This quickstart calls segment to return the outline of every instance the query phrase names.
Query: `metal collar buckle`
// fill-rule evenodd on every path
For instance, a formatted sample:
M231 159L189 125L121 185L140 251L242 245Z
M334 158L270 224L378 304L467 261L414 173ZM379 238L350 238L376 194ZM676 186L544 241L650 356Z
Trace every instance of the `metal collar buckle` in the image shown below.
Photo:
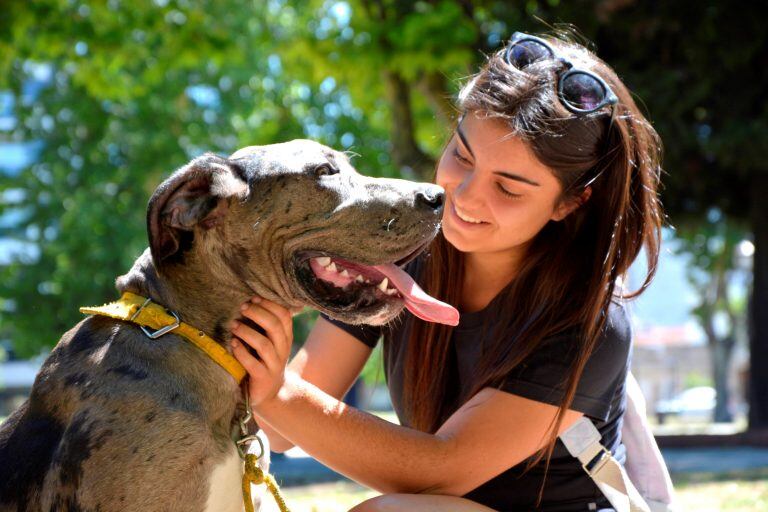
M145 334L151 339L156 339L180 326L180 320L178 315L174 311L166 309L175 319L174 323L161 328L151 333L145 326L141 325L139 326ZM144 302L131 317L130 320L133 321L145 307L151 302L151 298L147 298Z

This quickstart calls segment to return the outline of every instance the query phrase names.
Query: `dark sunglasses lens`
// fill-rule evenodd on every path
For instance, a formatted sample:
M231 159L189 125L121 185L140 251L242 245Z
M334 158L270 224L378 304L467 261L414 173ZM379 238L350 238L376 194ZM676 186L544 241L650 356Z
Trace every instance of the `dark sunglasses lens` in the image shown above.
M606 92L601 83L593 77L584 73L572 73L565 78L562 87L562 93L563 99L567 101L576 108L582 110L592 110L597 108L604 100L606 96Z
M551 53L547 47L534 41L529 40L513 44L508 53L509 63L520 69L530 64L539 60L551 57Z

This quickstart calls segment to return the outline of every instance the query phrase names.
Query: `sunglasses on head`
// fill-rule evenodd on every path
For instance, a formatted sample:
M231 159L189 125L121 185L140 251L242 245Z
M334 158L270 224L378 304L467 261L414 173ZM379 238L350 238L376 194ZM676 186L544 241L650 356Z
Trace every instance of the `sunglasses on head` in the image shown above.
M532 63L545 59L557 59L565 64L568 69L559 75L558 86L558 96L565 107L571 112L578 115L586 114L597 111L604 106L616 104L618 99L608 85L597 75L589 71L575 68L571 62L563 57L557 56L551 45L544 40L538 37L515 31L505 52L505 62L521 70Z

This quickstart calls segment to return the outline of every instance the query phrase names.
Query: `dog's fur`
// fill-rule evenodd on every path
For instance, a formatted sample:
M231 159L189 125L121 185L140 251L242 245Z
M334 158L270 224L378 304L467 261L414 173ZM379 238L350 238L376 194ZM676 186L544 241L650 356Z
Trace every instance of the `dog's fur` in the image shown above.
M307 285L308 255L331 254L369 265L405 261L421 250L438 231L443 190L433 185L361 176L353 169L345 155L311 141L299 140L283 144L246 148L227 158L208 154L194 160L167 179L150 198L147 219L150 247L138 258L130 272L116 279L117 290L138 293L178 313L180 318L229 347L228 324L239 315L239 305L256 294L288 307L310 306L350 323L386 323L400 312L404 304L397 300L340 302ZM142 511L243 511L240 480L243 467L233 444L237 416L242 410L241 392L233 378L201 351L172 332L156 340L149 339L135 324L99 316L87 317L63 335L37 375L30 397L0 428L0 511Z

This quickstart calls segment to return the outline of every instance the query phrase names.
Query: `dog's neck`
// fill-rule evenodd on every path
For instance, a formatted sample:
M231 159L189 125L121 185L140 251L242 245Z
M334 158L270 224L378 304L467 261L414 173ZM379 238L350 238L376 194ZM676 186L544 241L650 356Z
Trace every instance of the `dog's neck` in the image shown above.
M234 279L227 279L228 276L211 276L210 263L203 261L195 262L194 258L186 262L183 269L165 269L161 274L156 267L148 248L137 260L129 272L116 280L117 289L121 293L128 291L150 298L155 302L177 313L183 321L204 332L226 346L230 340L231 335L228 327L232 320L240 316L239 305L253 297L253 293Z

